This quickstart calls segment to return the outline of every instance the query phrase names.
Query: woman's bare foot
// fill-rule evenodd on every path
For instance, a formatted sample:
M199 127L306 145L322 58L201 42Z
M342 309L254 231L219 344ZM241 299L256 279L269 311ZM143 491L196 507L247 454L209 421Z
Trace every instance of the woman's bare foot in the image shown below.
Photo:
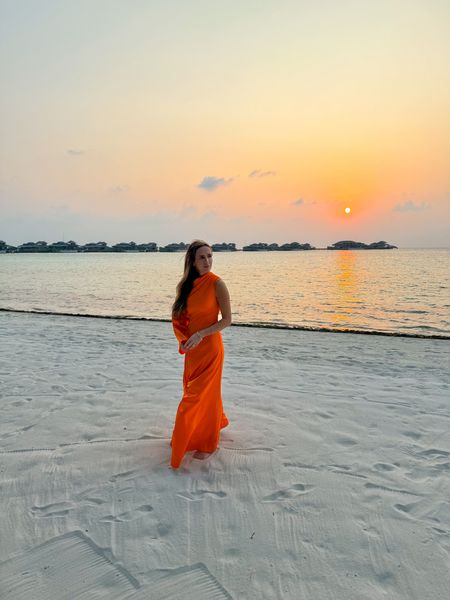
M192 457L201 460L203 460L210 456L213 453L207 452L196 451Z

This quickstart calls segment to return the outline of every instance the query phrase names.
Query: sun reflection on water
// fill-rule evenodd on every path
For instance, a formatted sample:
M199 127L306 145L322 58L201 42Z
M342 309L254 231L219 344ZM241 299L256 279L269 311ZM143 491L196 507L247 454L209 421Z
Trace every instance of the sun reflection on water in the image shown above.
M351 250L341 250L335 252L336 258L335 270L331 272L331 276L335 278L336 291L335 304L335 311L333 317L334 324L339 326L350 325L354 317L354 313L355 305L361 303L361 298L359 294L359 280L360 272L357 268L357 256L355 252Z

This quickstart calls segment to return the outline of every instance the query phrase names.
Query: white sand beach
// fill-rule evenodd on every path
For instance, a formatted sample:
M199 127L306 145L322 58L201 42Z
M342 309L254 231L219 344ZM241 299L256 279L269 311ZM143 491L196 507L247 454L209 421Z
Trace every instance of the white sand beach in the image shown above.
M201 462L188 453L179 471L169 468L171 431L181 394L183 361L169 323L7 313L0 314L0 514L1 518L0 598L10 600L95 599L99 598L211 600L215 599L376 600L448 600L450 587L450 341L232 327L224 331L225 357L222 400L231 425L222 432L219 451Z

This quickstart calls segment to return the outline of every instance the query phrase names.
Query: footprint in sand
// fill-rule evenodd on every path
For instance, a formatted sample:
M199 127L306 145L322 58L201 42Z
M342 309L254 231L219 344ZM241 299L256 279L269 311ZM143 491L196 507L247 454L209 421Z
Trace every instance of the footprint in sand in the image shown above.
M292 499L303 495L309 492L315 486L300 483L296 483L292 487L280 490L277 491L262 498L262 502L271 502L282 501Z
M90 496L86 496L85 499L86 503L90 504L99 505L106 503L106 500L105 500L101 498Z
M387 471L392 471L394 470L394 466L390 464L384 463L377 463L373 465L376 470L380 472Z
M316 411L315 414L319 417L325 419L332 419L334 415L326 412Z
M450 532L437 527L432 527L432 529L440 535L442 535L446 536L446 537L450 535Z
M135 471L125 471L127 472L118 473L111 476L109 480L111 482L115 482L117 481L129 479L135 476Z
M102 497L102 489L95 487L90 487L81 491L75 495L75 499L80 502L86 504L100 505L105 503L108 501Z
M416 505L419 503L415 502L414 503L406 504L399 504L401 503L394 504L394 508L399 511L403 513L411 513Z
M64 516L68 514L70 510L74 508L73 504L69 502L60 502L42 506L33 506L31 509L32 514L36 517L55 517Z
M217 491L203 490L199 490L194 492L181 492L177 494L179 496L191 501L200 500L205 496L209 495L218 498L224 498L227 494L222 491L215 492Z
M369 490L373 490L386 491L390 492L403 494L413 496L418 496L423 495L423 494L412 492L408 490L391 488L387 486L381 485L375 483L369 482L368 482L364 484L364 487Z
M142 505L132 510L122 513L118 515L107 515L99 519L99 522L104 522L109 523L116 522L125 522L134 520L147 513L153 511L153 507L150 505ZM140 513L142 514L135 514Z
M428 457L436 459L440 459L450 457L450 452L448 451L434 448L430 448L430 449L418 453L422 456Z
M415 431L408 430L402 432L403 435L412 439L417 440L421 438L422 436L423 435Z
M346 436L340 436L336 438L336 442L343 446L348 447L356 445L358 442L354 439L350 437Z

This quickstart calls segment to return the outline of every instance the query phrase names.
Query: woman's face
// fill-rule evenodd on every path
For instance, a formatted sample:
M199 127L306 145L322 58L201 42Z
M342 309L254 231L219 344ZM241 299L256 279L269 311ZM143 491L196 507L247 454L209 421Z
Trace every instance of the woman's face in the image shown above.
M194 265L198 272L200 276L204 275L210 271L212 266L212 251L210 247L205 245L201 247L196 250Z

